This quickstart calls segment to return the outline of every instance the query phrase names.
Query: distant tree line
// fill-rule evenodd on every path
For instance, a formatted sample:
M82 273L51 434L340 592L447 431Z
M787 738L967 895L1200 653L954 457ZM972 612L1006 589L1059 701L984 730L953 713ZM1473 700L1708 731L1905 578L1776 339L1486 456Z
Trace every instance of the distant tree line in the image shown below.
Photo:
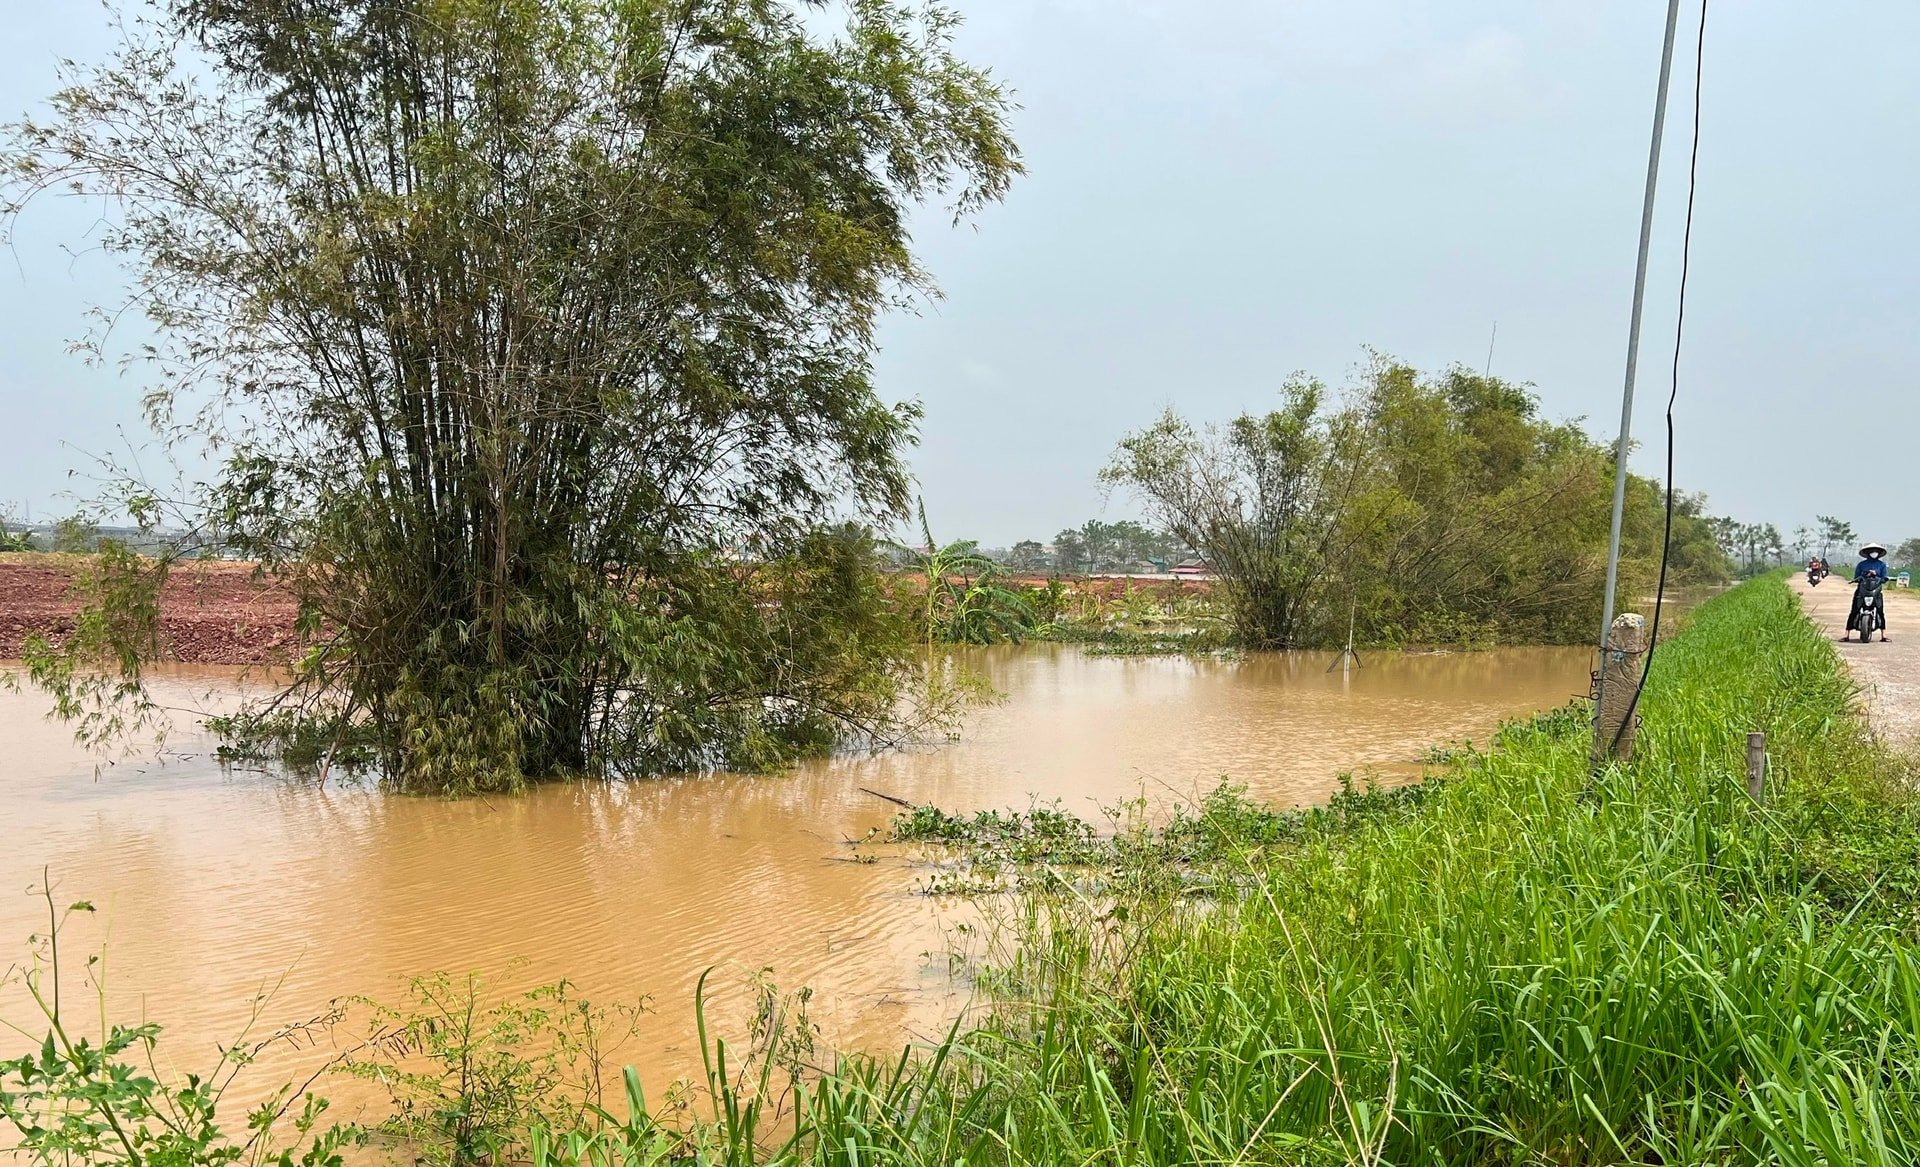
M1049 571L1063 574L1128 573L1164 570L1195 553L1178 539L1135 520L1106 521L1094 519L1077 528L1067 528L1056 534L1050 547L1032 539L1018 542L997 556L1008 567L1021 572Z
M1728 519L1716 519L1716 533L1730 556L1741 561L1746 571L1752 573L1785 562L1803 564L1813 558L1851 562L1858 558L1858 549L1864 540L1852 523L1831 515L1819 515L1811 526L1804 524L1794 529L1792 541L1785 541L1771 524L1747 525ZM1911 537L1889 546L1888 562L1908 569L1920 565L1920 537Z
M144 540L147 545L159 548L165 541L135 527L104 527L82 514L76 514L39 527L13 522L0 522L0 551L30 552L41 551L69 554L86 554L98 551L103 540L111 538L132 545ZM146 545L135 549L146 550Z

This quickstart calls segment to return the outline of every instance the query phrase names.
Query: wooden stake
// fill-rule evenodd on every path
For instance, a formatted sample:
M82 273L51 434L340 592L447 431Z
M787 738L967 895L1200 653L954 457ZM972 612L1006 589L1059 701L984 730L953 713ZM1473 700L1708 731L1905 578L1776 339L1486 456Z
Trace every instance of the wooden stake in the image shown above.
M1767 767L1766 738L1763 732L1749 732L1747 736L1747 793L1756 804L1765 804L1765 778Z

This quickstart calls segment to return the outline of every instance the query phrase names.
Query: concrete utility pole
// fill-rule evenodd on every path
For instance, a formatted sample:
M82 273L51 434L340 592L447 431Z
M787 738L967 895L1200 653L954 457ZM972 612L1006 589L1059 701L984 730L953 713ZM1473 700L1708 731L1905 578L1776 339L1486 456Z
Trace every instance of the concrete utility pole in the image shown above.
M1659 165L1680 1L1669 0L1645 186L1631 314L1620 426L1616 447L1616 468L1607 569L1599 643L1600 655L1596 686L1595 738L1591 754L1596 766L1610 750L1613 727L1607 727L1600 711L1608 706L1608 683L1632 684L1626 677L1609 677L1609 645L1615 613L1622 526L1627 477L1634 392Z
M1624 613L1614 619L1608 642L1602 649L1602 669L1610 662L1617 673L1616 684L1596 693L1596 727L1592 761L1596 767L1607 760L1628 761L1632 757L1638 720L1633 710L1635 686L1628 682L1643 660L1648 647L1649 630L1645 618L1635 613Z

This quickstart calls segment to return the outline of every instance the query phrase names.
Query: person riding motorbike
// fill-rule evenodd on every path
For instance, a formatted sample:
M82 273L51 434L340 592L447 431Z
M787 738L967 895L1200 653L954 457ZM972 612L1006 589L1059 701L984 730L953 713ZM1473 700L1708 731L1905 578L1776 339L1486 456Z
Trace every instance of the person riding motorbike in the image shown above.
M1807 578L1810 586L1816 586L1821 578L1820 561L1818 557L1810 558L1807 568Z
M1888 581L1888 567L1884 559L1888 549L1878 543L1868 543L1859 550L1863 559L1856 565L1853 580L1856 586L1843 640L1849 639L1862 609L1862 599L1869 587L1864 581L1870 576L1875 580L1871 587L1878 588ZM1880 613L1878 622L1881 642L1887 641L1886 630L1885 605L1883 601L1879 606ZM1863 632L1861 642L1865 642L1870 638Z

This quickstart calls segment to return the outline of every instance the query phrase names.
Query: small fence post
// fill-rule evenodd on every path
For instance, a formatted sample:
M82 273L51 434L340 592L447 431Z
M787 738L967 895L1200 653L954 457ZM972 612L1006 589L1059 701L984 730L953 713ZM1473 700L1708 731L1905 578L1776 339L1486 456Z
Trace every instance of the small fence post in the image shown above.
M1747 736L1747 792L1754 803L1762 805L1765 801L1765 777L1767 768L1766 735L1762 732L1749 732Z
M1639 680L1639 666L1646 649L1647 625L1644 617L1635 613L1622 613L1611 624L1606 650L1605 683L1596 695L1598 704L1591 758L1596 767L1610 759L1624 762L1631 759L1635 738L1637 717L1630 716Z

